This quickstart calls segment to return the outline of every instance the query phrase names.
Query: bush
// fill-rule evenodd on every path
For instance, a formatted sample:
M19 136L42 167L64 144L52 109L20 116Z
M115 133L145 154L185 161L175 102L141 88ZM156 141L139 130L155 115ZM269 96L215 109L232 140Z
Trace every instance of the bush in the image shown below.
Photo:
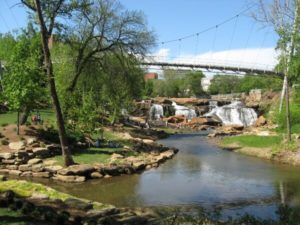
M8 145L9 143L9 141L5 139L2 139L1 142L2 145Z

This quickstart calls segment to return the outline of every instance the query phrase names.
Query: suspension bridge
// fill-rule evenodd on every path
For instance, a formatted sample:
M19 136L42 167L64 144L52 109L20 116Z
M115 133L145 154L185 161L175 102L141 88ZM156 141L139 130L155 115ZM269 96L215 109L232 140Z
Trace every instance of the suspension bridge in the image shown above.
M167 49L169 44L176 45L178 50L177 55L173 56L173 60L169 57L162 57L158 54L146 55L141 61L141 65L149 69L152 68L163 70L167 68L177 70L177 69L196 70L200 70L214 73L231 74L249 74L260 75L262 74L283 76L282 72L276 69L275 64L277 63L269 64L263 64L259 61L261 57L257 57L261 54L259 51L263 49L263 46L269 33L265 33L260 48L258 48L257 55L247 58L246 56L250 39L254 37L254 29L255 23L249 26L248 31L248 35L245 41L245 45L241 47L245 51L240 54L244 56L243 60L237 61L232 60L230 54L227 54L222 60L215 58L214 60L214 52L218 37L225 37L221 35L217 35L218 32L224 25L233 27L231 32L227 30L225 35L230 35L229 39L228 48L222 52L229 51L227 52L233 51L232 46L236 35L238 35L238 27L239 19L254 6L250 6L239 13L219 23L206 28L198 32L177 38L170 40L160 42L160 49ZM202 34L203 35L208 33L211 32L211 50L207 53L205 53L206 57L199 59L198 51L199 45L199 40ZM194 50L195 48L195 56L183 57L180 52L185 40L195 38ZM209 43L205 43L207 46Z

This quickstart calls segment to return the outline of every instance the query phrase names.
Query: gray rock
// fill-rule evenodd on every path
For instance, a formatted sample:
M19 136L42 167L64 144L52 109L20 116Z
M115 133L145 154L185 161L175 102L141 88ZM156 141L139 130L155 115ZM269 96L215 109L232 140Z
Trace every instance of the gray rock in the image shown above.
M2 162L4 164L15 164L15 159L3 159Z
M135 170L141 170L145 169L146 165L143 161L139 161L141 162L137 162L133 163L133 166Z
M20 176L22 172L18 170L9 170L8 174L11 175L16 176Z
M18 170L18 166L16 165L7 165L6 168L10 170Z
M21 150L17 152L14 154L14 155L19 158L28 158L28 153L25 151Z
M22 171L31 171L32 169L31 165L25 164L21 165L19 165L19 170Z
M118 170L121 169L117 166L111 166L109 167L105 167L101 169L101 173L112 176L116 176L120 175L120 171Z
M50 173L48 172L33 172L32 175L33 177L48 178L50 177Z
M53 173L58 173L56 172L60 170L63 169L63 167L59 165L54 165L52 166L47 166L44 168L46 172L47 171Z
M44 171L44 167L43 164L36 164L32 165L32 171L35 172L43 172Z
M160 154L160 156L165 157L168 159L172 158L174 155L175 154L173 150L169 149L171 150L168 150Z
M71 183L77 183L84 182L86 179L86 177L82 176L69 176L59 175L60 174L56 175L57 176L53 177L53 179L64 182Z
M32 177L32 172L30 171L26 171L24 172L19 176L24 177Z
M103 178L103 175L101 173L97 172L93 172L92 174L91 172L91 178L95 179L99 179Z
M34 159L31 159L26 163L30 165L38 164L42 162L42 160L37 158L32 158Z
M9 170L7 169L0 169L0 173L3 174L8 174L9 172Z
M35 200L36 199L41 200L45 200L49 199L49 196L46 194L38 193L34 192L31 196L30 199L34 199Z
M10 159L13 159L14 157L14 153L0 153L0 158L3 159L8 159L6 160Z
M9 148L13 150L19 151L20 150L25 149L26 144L25 143L24 141L19 141L17 142L13 142L9 143Z
M58 171L59 174L62 175L71 175L86 176L90 174L95 171L95 168L93 166L86 164L82 164L78 165L73 165Z
M32 150L34 154L38 157L42 158L46 158L50 156L49 150L47 148L39 147L37 148L33 148Z
M29 138L26 140L26 141L28 145L31 145L37 142L37 138L33 137Z

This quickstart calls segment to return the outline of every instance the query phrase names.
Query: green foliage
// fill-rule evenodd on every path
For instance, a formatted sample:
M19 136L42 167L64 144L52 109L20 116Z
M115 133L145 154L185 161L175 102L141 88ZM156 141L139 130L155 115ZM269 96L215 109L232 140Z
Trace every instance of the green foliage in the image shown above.
M12 34L9 33L3 34L0 33L0 61L5 61L7 62L11 57L14 47L16 43L16 41Z
M199 71L195 72L178 71L174 70L166 70L165 69L164 74L165 79L163 80L155 80L153 81L154 85L152 96L158 96L177 97L181 97L200 96L204 94L204 92L201 85L201 80L204 76L202 72Z
M212 94L220 94L239 93L243 92L248 93L250 90L255 89L260 89L277 91L281 90L282 86L282 80L280 77L276 77L268 75L263 76L261 75L247 75L243 77L241 77L230 75L217 75L211 80L211 84L209 88L209 92Z
M154 87L154 81L152 80L148 80L145 82L145 86L144 95L147 96L151 96L153 95Z
M40 100L46 96L45 85L45 76L41 73L43 73L42 69L40 66L41 55L40 46L40 41L38 35L36 35L33 37L28 37L25 35L19 36L19 38L12 52L12 54L7 64L7 71L4 76L3 81L3 97L8 103L10 110L14 110L21 111L25 107L33 108L37 103Z
M239 77L231 75L215 75L211 81L211 83L209 87L209 90L210 94L222 94L237 93L239 92L239 88L241 81L241 77Z

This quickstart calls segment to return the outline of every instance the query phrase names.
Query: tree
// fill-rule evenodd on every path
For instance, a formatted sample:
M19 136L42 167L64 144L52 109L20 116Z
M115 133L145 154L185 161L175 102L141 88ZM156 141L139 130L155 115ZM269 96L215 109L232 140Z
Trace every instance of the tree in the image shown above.
M144 16L141 12L124 10L121 4L116 0L95 0L86 7L74 12L72 19L68 26L65 26L63 38L71 47L76 53L74 60L74 73L69 88L71 92L75 90L79 77L83 74L84 70L88 68L88 64L94 61L98 63L98 66L103 67L102 61L107 55L118 54L120 59L124 57L126 58L128 54L135 57L139 57L144 55L154 45L155 39L152 31L149 31Z
M65 0L42 1L38 0L34 0L34 4L31 0L21 0L24 5L25 5L35 13L38 19L39 27L40 27L41 39L43 50L44 64L46 72L48 78L48 82L51 96L53 103L56 115L60 141L63 156L64 160L65 166L68 166L74 164L71 154L70 150L68 147L66 132L63 115L57 93L56 88L54 77L52 62L51 56L48 44L49 38L51 37L53 30L58 23L56 23L56 20L59 15L63 15L71 11L68 11L71 6L66 3L64 4Z
M211 83L209 87L209 90L210 94L225 94L236 93L240 92L239 88L241 81L241 77L236 76L232 75L215 75L211 81Z
M190 89L190 94L195 95L197 97L198 97L204 94L204 90L203 90L201 82L204 77L203 73L200 71L196 71L198 72L192 72L187 74L186 77L188 85L189 91Z
M7 62L6 68L7 70L3 79L3 94L4 98L8 103L10 110L15 110L18 112L17 119L17 133L19 136L19 132L20 118L19 113L25 109L29 110L35 107L37 103L42 97L46 95L44 86L45 82L39 62L41 55L39 38L36 34L34 37L27 37L24 33L19 39L11 52L11 56Z
M110 112L111 112L110 116L111 124L114 124L118 119L121 114L121 109L128 109L133 100L141 97L143 93L144 83L143 76L144 72L137 66L137 62L134 58L128 57L120 61L117 57L113 56L107 58L104 63L106 69L104 71L104 79L102 91L102 95L103 101L107 102ZM127 63L122 63L125 61Z
M288 141L292 140L291 139L291 134L289 94L289 79L291 70L290 69L293 57L295 52L296 46L296 39L299 32L300 18L300 0L273 0L271 4L262 0L258 0L258 6L255 13L253 13L253 17L257 20L269 26L271 25L278 34L279 36L278 47L281 51L280 59L283 64L284 81L280 106L281 111L283 97L285 96L286 104L287 137Z

